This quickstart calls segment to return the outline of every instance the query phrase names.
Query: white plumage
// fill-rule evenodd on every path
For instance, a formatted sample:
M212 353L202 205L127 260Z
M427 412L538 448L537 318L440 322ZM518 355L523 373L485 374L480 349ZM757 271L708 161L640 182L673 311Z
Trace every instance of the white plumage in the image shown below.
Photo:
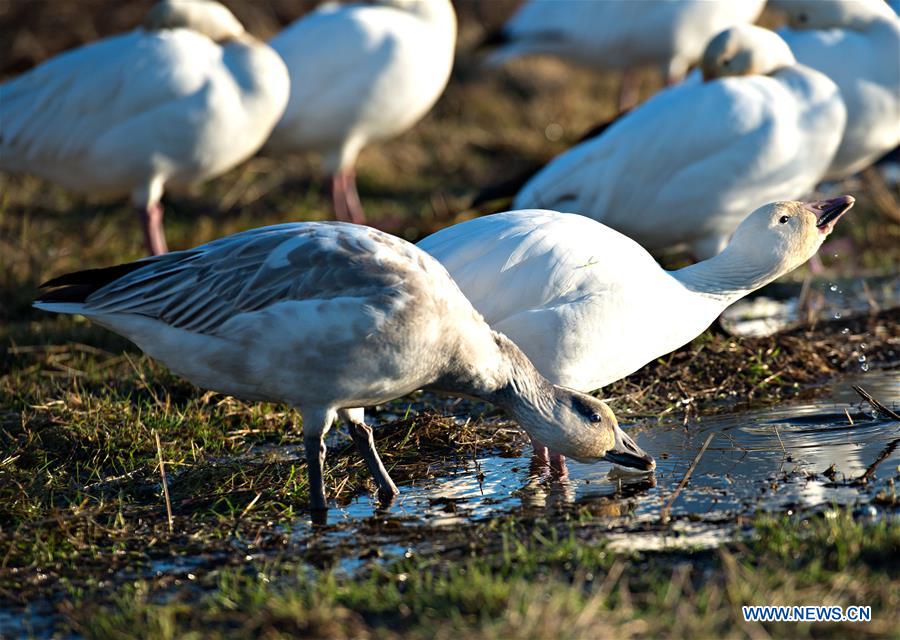
M790 26L778 31L791 48L798 61L825 74L839 86L847 110L847 124L842 141L826 176L830 179L841 179L864 169L900 143L900 19L883 0L791 0L775 4L788 12Z
M784 42L770 31L747 25L726 30L711 42L704 58L704 73L710 80L693 79L665 90L621 118L596 138L587 140L554 159L525 185L512 203L515 209L545 208L582 213L622 232L653 252L686 244L697 259L705 259L718 253L747 212L773 200L792 199L808 194L824 174L840 141L845 121L845 110L836 86L825 75L796 63Z
M854 202L846 196L816 203L785 202L770 204L755 211L742 223L728 247L716 257L674 272L664 271L640 245L625 236L584 216L539 210L516 211L482 217L446 228L420 242L418 246L440 260L487 323L519 344L541 373L554 383L589 392L617 380L692 340L706 329L729 304L805 262L815 253L838 219Z
M130 195L144 218L149 251L156 254L166 251L159 201L166 186L178 187L219 175L249 157L264 143L288 101L288 77L283 62L269 47L251 38L226 8L214 2L163 2L147 17L152 26L92 43L57 56L25 74L0 85L0 168L8 171L34 173L76 191L103 198ZM185 4L191 7L186 15L178 13Z
M105 269L78 272L53 280L34 306L51 311L82 314L135 342L142 350L200 386L247 399L288 402L302 411L313 508L326 507L321 471L325 450L323 436L339 415L350 422L351 434L383 494L390 496L397 491L375 452L371 430L364 422L361 407L381 403L423 387L480 397L507 409L532 436L561 454L587 460L604 459L648 470L653 462L619 429L611 411L597 399L549 384L511 341L490 329L439 263L410 243L370 228L342 223L295 223L247 231L192 249Z
M607 70L625 70L643 66L656 66L670 83L681 79L692 65L697 63L708 40L723 29L739 24L754 22L764 8L765 0L617 0L595 1L573 0L528 0L504 27L503 35L506 43L491 55L490 61L496 65L514 57L533 54L547 54L557 56L590 67ZM628 107L630 100L623 97L621 107ZM626 94L630 87L622 87Z
M327 5L287 27L269 43L286 61L291 79L291 95L288 105L267 146L273 153L315 151L324 155L324 170L332 176L332 190L336 215L340 219L362 222L363 217L355 187L354 166L359 153L368 142L390 139L412 127L430 110L442 93L448 81L453 63L456 35L456 17L449 0L394 0L374 4Z

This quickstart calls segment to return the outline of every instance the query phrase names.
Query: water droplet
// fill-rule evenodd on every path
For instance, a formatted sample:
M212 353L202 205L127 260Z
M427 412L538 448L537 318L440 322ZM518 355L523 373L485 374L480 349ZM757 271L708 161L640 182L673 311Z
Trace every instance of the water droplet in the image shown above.
M564 132L563 126L556 122L552 122L546 126L545 131L545 137L550 141L558 141L562 136Z
M860 345L860 349L865 350L867 347L866 343L861 343Z
M858 360L861 364L862 363L866 362L867 359L865 355L864 354L860 354L858 358Z
M842 313L838 311L834 313L834 319L841 319L842 315Z
M844 335L850 334L849 333L849 328L846 328L845 326L845 328L841 330L841 334Z
M834 258L838 258L839 256L839 254L838 253L834 253L833 256Z
M833 284L832 283L829 287L830 291L835 292L839 289L838 288L837 285Z
M867 363L862 363L860 366L861 370L864 371L868 371L869 369L869 364Z

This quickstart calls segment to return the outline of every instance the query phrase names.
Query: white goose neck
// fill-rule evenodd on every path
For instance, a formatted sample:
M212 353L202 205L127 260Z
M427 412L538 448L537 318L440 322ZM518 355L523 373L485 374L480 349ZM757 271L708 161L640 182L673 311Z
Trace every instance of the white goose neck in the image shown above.
M717 299L727 305L774 280L779 274L773 270L763 270L730 246L719 254L711 258L670 273L689 290L705 297Z

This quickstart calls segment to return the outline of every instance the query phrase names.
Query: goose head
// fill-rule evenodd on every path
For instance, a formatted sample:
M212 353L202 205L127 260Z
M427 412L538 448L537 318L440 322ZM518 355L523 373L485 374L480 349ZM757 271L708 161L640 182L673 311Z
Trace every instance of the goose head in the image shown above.
M738 227L721 256L732 263L740 266L754 282L754 287L767 283L803 264L816 253L841 216L854 205L855 199L851 196L842 196L831 199L809 202L786 201L767 204L752 212Z
M866 27L876 17L895 19L893 12L888 4L882 0L794 0L786 1L782 0L772 4L785 12L790 28L797 30L820 30L836 28L858 29Z
M707 81L730 76L767 75L786 67L796 64L796 60L787 43L774 32L754 25L742 24L726 29L713 38L707 45L701 60L702 77Z
M245 29L228 8L213 0L162 0L149 11L143 23L143 27L148 30L159 30L181 28L185 28L204 34L216 43L241 38L245 33Z
M523 426L552 450L581 462L609 461L622 466L647 471L653 470L656 466L653 458L639 447L619 426L614 413L605 403L593 397L571 389L555 387L549 413L523 420Z

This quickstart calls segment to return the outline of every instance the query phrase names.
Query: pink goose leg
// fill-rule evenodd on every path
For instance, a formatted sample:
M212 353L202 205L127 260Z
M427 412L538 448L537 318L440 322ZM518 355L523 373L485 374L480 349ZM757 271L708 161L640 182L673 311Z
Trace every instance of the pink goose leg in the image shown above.
M167 253L168 251L163 224L163 208L160 202L156 201L147 205L146 208L138 207L136 212L141 221L143 231L144 235L146 248L150 255L159 255Z
M331 194L336 220L360 224L365 224L366 220L356 187L355 172L354 168L344 168L337 171L331 178Z

